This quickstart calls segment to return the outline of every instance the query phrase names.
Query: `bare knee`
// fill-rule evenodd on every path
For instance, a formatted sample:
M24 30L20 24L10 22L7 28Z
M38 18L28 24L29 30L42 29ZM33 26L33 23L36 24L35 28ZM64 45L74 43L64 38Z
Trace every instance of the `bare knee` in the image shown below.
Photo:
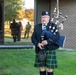
M40 71L45 71L46 70L45 67L40 67Z
M53 69L49 68L47 68L48 73L49 72L53 72Z

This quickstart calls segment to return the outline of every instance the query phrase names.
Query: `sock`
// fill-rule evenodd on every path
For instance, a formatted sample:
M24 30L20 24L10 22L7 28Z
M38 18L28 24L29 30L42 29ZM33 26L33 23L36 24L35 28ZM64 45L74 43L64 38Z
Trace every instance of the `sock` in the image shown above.
M46 75L46 71L40 71L40 75Z
M54 73L52 72L48 72L48 75L54 75Z

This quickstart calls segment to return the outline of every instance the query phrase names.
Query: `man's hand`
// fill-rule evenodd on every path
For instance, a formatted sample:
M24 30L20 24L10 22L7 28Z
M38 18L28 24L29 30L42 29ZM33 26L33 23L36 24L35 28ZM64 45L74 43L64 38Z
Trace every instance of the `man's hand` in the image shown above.
M42 41L41 43L43 46L48 44L47 40Z
M42 43L38 43L38 46L41 50L43 47Z

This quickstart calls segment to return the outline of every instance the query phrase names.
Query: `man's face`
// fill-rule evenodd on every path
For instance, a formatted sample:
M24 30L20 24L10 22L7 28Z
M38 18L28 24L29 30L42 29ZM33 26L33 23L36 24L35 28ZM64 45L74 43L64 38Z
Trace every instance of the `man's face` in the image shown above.
M49 22L50 18L48 15L43 15L45 16L41 16L41 23L44 24L44 23L47 24Z

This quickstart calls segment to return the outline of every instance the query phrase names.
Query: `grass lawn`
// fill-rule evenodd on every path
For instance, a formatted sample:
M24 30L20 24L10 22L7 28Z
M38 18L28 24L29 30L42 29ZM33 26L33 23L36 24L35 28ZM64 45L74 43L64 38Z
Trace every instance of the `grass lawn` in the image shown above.
M4 50L0 50L0 75L39 75L39 73L38 68L36 68L32 65L34 65L34 57L35 55L34 50L27 49L29 50L25 49L19 49L15 50L11 49L7 50L8 49ZM56 75L76 75L76 51L64 51L66 50L62 51L64 50L60 51L58 49L57 54L57 56L59 68L54 70L55 74Z

